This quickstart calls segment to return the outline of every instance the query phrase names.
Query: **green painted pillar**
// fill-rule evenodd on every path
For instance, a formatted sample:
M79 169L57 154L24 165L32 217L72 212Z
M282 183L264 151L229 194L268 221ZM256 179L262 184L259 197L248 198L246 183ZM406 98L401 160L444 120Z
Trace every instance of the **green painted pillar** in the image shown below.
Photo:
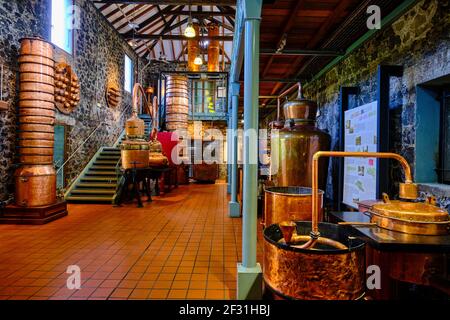
M238 117L239 97L239 93L240 87L239 83L231 83L231 111L230 109L231 116L230 136L229 138L231 143L230 152L230 163L231 171L230 175L231 185L231 200L229 203L229 216L235 218L240 217L240 205L237 199L238 171Z
M262 296L262 274L261 267L257 262L257 203L258 169L258 135L259 119L258 115L259 103L259 38L261 7L261 0L247 0L245 3L245 28L244 74L244 160L243 194L242 259L242 263L238 265L238 289L237 291L238 299L260 299Z

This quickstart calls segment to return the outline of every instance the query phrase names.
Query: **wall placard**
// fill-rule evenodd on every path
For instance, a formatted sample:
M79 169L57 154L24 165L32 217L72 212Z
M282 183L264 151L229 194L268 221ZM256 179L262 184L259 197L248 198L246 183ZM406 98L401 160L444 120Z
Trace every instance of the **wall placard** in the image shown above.
M378 138L377 134L378 128L378 103L375 101L370 103L345 111L344 116L345 133L344 134L344 150L351 152L377 152ZM343 203L354 208L358 208L357 202L365 200L372 200L377 198L377 161L373 158L344 158Z

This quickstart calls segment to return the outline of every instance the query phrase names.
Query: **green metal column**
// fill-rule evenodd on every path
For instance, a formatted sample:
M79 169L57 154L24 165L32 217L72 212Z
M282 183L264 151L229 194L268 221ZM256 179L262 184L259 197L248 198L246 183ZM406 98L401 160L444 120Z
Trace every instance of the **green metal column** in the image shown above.
M245 25L244 78L244 162L243 193L242 260L242 264L238 265L238 287L237 291L238 299L260 299L262 296L262 274L261 267L257 262L257 197L258 175L258 130L259 120L258 115L259 103L258 99L259 91L259 38L261 7L261 0L248 0L244 2L245 4Z
M231 108L230 113L231 117L230 136L228 139L230 139L230 163L231 171L230 175L231 183L231 200L229 203L229 217L240 217L240 205L237 199L238 171L238 116L239 94L240 87L239 83L231 83Z

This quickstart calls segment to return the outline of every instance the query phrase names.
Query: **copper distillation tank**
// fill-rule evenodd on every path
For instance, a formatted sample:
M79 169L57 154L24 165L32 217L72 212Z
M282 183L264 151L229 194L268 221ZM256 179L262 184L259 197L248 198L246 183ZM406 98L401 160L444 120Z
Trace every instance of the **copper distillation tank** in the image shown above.
M286 102L283 107L285 120L283 129L283 122L279 120L279 113L278 120L271 124L271 173L275 172L274 181L268 183L269 185L265 187L263 226L267 226L287 220L298 221L310 220L312 206L311 177L311 168L313 154L320 150L329 150L331 138L328 134L320 130L315 126L316 120L317 106L315 102L303 98L300 84L298 84L298 98L294 100ZM323 220L323 191L320 191L319 221ZM322 174L320 187L324 191L327 174ZM328 161L321 161L321 171L327 173ZM296 88L296 85L281 94L278 101L280 107L280 98ZM268 186L273 182L273 186Z
M54 85L54 70L53 45L40 38L23 38L21 44L19 61L20 81L19 106L19 156L20 166L15 173L15 199L16 205L24 207L36 207L50 205L56 203L56 172L53 165L55 110Z
M312 175L311 176L312 159L314 154L319 151L325 151L330 149L331 138L330 135L316 127L317 104L313 101L303 98L301 86L302 85L298 84L298 95L297 99L286 102L283 106L283 110L285 118L284 127L279 130L273 130L271 138L271 170L275 173L273 177L275 186L281 187L286 186L294 186L311 187ZM328 162L324 159L320 164L320 168L321 172L327 172ZM319 186L324 191L326 182L326 175L322 175Z
M163 167L167 166L169 162L167 157L163 154L162 145L157 139L157 136L159 125L158 121L159 117L158 105L158 101L157 97L154 97L152 107L152 131L150 135L149 148L149 165L152 167Z

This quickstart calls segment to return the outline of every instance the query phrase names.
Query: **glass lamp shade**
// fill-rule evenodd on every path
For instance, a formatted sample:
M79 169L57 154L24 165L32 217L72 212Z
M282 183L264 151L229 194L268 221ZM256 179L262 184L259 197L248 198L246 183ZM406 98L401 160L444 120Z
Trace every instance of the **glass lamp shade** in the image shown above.
M188 24L184 32L185 37L190 38L192 38L196 36L196 34L195 30L192 25L192 23L188 23Z
M203 63L201 56L197 56L194 61L194 64L197 65L202 65Z

